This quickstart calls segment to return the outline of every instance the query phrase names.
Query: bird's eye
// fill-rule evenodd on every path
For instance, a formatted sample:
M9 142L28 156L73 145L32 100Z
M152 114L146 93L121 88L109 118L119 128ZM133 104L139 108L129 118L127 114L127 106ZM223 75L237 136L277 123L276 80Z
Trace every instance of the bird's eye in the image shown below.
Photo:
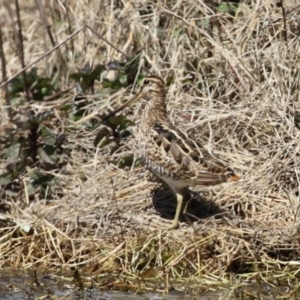
M147 85L151 82L149 80L145 79L144 82L145 85Z

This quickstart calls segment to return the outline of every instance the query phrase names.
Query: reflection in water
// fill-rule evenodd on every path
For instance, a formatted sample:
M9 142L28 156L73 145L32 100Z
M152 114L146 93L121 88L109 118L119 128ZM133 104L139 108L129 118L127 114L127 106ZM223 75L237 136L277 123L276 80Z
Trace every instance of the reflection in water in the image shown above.
M200 297L195 296L185 295L179 292L172 292L166 295L154 293L135 294L131 292L122 292L112 291L106 292L95 289L81 291L74 287L74 285L61 277L46 275L39 275L37 280L34 272L29 271L27 272L23 272L19 270L9 271L0 271L0 300L23 299L34 299L41 297L40 299L52 299L53 297L56 299L80 299L123 300L164 300L162 299L183 300L197 299L202 300L212 300L219 299L219 294L210 292L207 294Z
M199 292L192 295L187 295L181 292L173 291L167 294L151 293L142 293L144 294L130 292L104 291L97 289L87 289L81 290L77 289L69 277L46 275L41 275L31 271L25 272L18 270L9 271L0 271L0 300L23 299L79 299L120 300L161 300L166 299L179 300L197 300L242 299L246 300L255 299L276 299L269 296L275 295L283 297L294 295L287 299L299 299L299 295L298 291L291 292L291 288L288 288L288 284L281 283L278 285L271 285L261 284L254 282L248 285L240 284L233 287L229 287L225 288L220 286L219 293L216 285L211 288L215 291L211 291L203 293Z

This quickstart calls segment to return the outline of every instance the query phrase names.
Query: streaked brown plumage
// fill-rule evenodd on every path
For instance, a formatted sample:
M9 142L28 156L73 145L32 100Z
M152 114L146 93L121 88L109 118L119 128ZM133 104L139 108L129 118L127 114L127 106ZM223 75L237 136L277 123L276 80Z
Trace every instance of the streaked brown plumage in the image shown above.
M118 109L106 117L106 119L130 104L142 98L147 102L142 114L136 137L142 157L144 158L145 164L148 169L167 184L177 198L177 206L175 216L171 228L177 228L182 204L182 189L189 186L207 186L216 185L225 182L239 180L239 177L235 174L234 170L225 165L210 155L202 146L197 144L191 139L185 133L174 126L167 117L166 94L166 88L163 80L156 76L148 76L141 81L141 88L138 94Z

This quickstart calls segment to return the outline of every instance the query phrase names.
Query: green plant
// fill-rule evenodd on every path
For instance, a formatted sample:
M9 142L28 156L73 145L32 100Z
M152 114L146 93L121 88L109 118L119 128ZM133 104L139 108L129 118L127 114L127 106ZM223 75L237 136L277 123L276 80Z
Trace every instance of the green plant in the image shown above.
M28 86L28 90L30 98L37 101L43 101L44 97L52 94L55 90L55 86L52 78L48 77L39 76L36 68L31 68L30 72L26 73L26 85ZM23 76L20 75L11 81L9 88L9 97L12 101L20 96L20 94L25 92L26 88Z
M97 134L94 142L94 146L97 147L103 148L113 143L114 144L111 150L111 154L118 150L123 143L131 134L129 127L134 125L134 121L128 120L124 115L119 115L110 118L102 125L104 125ZM131 155L126 155L117 160L111 160L110 162L115 165L121 168L130 167L134 164L134 166L140 165L141 161L139 160L134 161L134 154L129 154Z
M1 154L2 158L8 160L5 172L0 175L0 186L4 191L3 196L17 197L24 187L26 188L29 196L31 196L38 192L44 197L50 197L52 193L51 184L54 179L54 175L50 174L49 171L57 170L61 168L64 163L68 155L63 147L65 140L64 134L55 134L45 123L53 116L53 112L47 111L35 115L32 111L28 111L26 120L15 124L17 127L15 134L10 137L11 141L10 146L4 149ZM28 183L24 186L22 179L29 176Z

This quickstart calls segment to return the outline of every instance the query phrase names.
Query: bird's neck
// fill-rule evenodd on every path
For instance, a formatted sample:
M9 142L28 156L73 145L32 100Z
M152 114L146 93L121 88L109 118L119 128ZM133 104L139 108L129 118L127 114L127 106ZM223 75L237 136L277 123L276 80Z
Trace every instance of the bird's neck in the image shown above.
M148 125L155 124L159 121L165 121L168 119L167 116L167 108L166 104L165 97L160 95L152 95L151 99L149 96L149 99L144 109L143 114L141 120L148 124Z

